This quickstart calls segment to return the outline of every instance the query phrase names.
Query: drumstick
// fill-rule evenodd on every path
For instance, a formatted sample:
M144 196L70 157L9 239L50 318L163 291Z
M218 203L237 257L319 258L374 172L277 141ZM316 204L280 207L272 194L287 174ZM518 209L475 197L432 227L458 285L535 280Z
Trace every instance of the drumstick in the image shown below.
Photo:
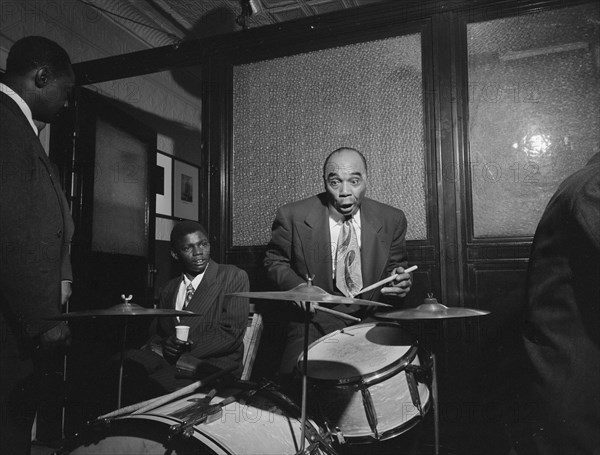
M155 399L156 400L133 412L132 414L140 414L156 408L173 400L174 399L187 394L211 382L228 372L235 370L236 366L231 364L230 366L208 376L204 379L171 393Z
M183 388L162 396L153 398L142 402L133 404L113 411L104 415L97 417L95 421L116 417L124 414L135 413L140 413L159 406L171 400L192 392L199 388L204 386L226 373L235 370L235 365L219 371L212 374L201 380L195 382ZM154 403L158 403L155 407Z
M315 311L321 311L323 312L332 314L340 317L343 318L357 322L361 322L361 319L351 315L331 309L327 307L317 306L315 306Z
M354 295L358 295L366 292L369 291L396 279L399 274L394 274L389 277L384 279L369 286L365 288L364 288ZM419 266L415 265L405 269L403 273L408 273L413 271L417 269L418 267Z

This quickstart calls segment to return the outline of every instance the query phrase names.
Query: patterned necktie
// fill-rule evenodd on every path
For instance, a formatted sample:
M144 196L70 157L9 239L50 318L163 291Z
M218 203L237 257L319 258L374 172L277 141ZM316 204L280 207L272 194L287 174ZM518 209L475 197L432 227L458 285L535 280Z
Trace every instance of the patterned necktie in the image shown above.
M343 294L348 297L352 297L362 289L361 259L357 236L351 220L345 220L342 226L338 241L336 257L336 285Z
M183 305L182 310L186 310L189 304L195 291L194 287L193 286L191 282L187 287L186 289L186 293L185 300Z

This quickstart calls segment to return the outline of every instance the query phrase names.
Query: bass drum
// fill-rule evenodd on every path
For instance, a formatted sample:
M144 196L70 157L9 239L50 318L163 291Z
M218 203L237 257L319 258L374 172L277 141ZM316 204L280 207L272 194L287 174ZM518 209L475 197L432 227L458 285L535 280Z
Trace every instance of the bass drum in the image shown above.
M371 323L351 326L327 335L310 345L308 352L307 376L312 386L309 400L324 418L332 432L336 433L340 442L355 443L369 443L386 440L404 433L422 421L430 405L430 394L428 385L429 368L421 365L427 356L423 351L420 359L418 343L395 323ZM300 355L297 368L302 372L304 355Z
M260 391L249 389L250 394L238 385L234 388L221 389L209 404L214 405L231 396L252 396L244 400L240 398L226 405L206 423L198 423L189 427L189 435L179 434L172 436L172 429L186 421L202 415L202 410L206 405L203 401L206 393L195 393L145 413L118 417L91 427L62 449L58 454L87 455L111 455L139 454L166 455L201 454L232 455L241 454L272 455L295 454L300 450L301 426L299 418L289 416L297 414L297 406L282 394L274 391ZM323 438L322 431L310 420L307 425L305 448L309 453L317 455L335 453Z

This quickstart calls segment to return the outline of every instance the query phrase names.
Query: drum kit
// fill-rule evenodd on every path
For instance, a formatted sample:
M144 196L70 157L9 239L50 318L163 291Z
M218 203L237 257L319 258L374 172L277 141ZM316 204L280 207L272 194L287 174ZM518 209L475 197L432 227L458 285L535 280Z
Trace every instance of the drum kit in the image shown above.
M249 382L241 381L224 390L196 393L160 405L147 412L143 409L127 414L120 409L95 420L105 423L103 433L61 453L81 454L126 453L164 453L166 446L174 453L212 453L233 455L251 452L269 454L336 454L332 444L334 440L341 445L370 443L389 440L406 432L422 421L431 406L434 412L435 454L439 455L439 418L436 363L435 355L422 349L397 323L403 320L439 320L483 316L490 312L460 307L448 307L439 303L430 295L419 307L375 314L376 318L394 321L357 324L328 334L309 345L307 336L311 309L347 316L319 304L345 304L384 308L390 306L378 302L329 294L308 281L288 291L234 293L229 295L259 299L301 302L306 312L304 349L298 360L298 369L302 375L301 409L286 396L274 390L247 390ZM61 320L95 317L125 317L152 316L197 316L187 311L144 308L129 302L123 295L124 303L105 310L94 310L62 314ZM311 396L325 429L307 416L308 384L310 380ZM122 352L119 376L119 409L120 405L124 352ZM206 418L213 414L212 408L218 408L218 418ZM218 397L222 397L216 405L209 404ZM385 279L369 287L385 284ZM126 324L122 338L125 346ZM185 430L173 434L173 428Z

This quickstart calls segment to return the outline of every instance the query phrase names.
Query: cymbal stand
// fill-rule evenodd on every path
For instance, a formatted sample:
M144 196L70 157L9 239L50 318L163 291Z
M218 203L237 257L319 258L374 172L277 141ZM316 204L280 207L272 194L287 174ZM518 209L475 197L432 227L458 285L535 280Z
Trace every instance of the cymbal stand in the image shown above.
M127 333L128 317L125 317L125 320L122 333L122 344L121 349L118 382L117 410L121 408L122 396L122 390L123 376L126 347ZM132 298L132 294L125 298L125 295L121 295L121 297L126 305L127 305Z
M307 394L307 376L308 354L309 325L310 313L310 302L302 302L305 315L304 328L303 353L302 372L302 384L301 407L301 445L298 453L303 455L305 448L306 420ZM309 284L312 282L309 279Z
M63 385L61 416L61 436L62 440L66 440L66 403L67 399L66 395L67 389L67 375L68 355L66 349L63 356ZM65 312L69 313L69 299L65 303ZM68 321L66 323L68 326Z
M437 373L436 358L434 353L431 353L432 365L432 396L434 411L434 433L435 455L439 455L439 407L438 396L437 377Z

